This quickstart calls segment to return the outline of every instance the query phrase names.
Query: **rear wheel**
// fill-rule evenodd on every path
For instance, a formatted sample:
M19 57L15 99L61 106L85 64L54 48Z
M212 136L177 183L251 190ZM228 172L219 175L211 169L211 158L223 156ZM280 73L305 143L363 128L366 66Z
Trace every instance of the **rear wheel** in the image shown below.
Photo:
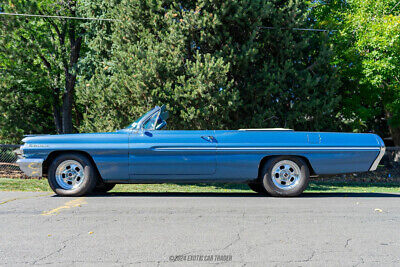
M297 157L283 156L281 157L273 158L268 161L264 166L262 172L262 177L263 185L266 190L270 195L280 197L286 197L297 196L301 194L306 188L308 184L310 174L309 169L305 161Z
M88 158L83 155L74 153L70 153L66 154L63 154L54 159L49 168L48 177L48 181L50 186L55 193L61 196L79 196L90 193L95 187L98 179L97 174L93 165Z

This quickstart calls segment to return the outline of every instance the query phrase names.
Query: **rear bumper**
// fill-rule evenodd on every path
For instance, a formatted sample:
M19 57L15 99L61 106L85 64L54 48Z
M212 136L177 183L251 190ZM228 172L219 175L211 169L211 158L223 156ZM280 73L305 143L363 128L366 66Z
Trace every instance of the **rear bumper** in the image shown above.
M386 149L386 147L382 147L381 146L380 151L377 157L371 166L369 170L370 171L375 171L377 169L378 165L380 162L385 153Z
M25 158L21 158L17 160L17 163L22 171L28 176L33 177L42 177L43 172L42 171L43 167L43 163L44 159Z

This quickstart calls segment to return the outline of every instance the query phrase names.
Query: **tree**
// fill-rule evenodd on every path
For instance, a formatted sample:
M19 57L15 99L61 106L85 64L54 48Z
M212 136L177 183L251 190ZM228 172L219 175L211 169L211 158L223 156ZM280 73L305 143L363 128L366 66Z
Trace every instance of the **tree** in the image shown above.
M335 129L339 98L335 94L338 87L338 79L334 68L330 65L331 49L326 44L326 34L297 31L293 29L314 26L307 18L309 6L303 1L256 1L252 0L234 1L182 1L178 4L173 1L122 1L114 2L111 14L118 19L111 31L111 51L96 68L95 75L89 76L78 93L79 104L83 107L84 119L80 129L84 131L110 130L122 127L156 104L166 103L171 111L170 127L177 129L192 129L211 128L222 129L240 127L292 127L297 129L318 130ZM100 43L95 43L90 48L101 52ZM97 53L89 52L90 58Z
M86 106L84 130L111 130L126 125L145 111L157 104L166 103L173 115L169 121L172 128L194 129L203 128L222 128L228 119L230 111L236 107L236 96L232 89L232 84L227 75L230 64L210 53L199 53L195 38L199 38L203 28L208 28L207 22L213 20L212 16L204 16L194 9L185 9L177 4L147 1L122 1L117 9L119 21L114 25L112 54L109 60L105 60L103 65L97 69L96 74L87 84L86 91L82 90L80 95L81 103Z
M361 66L362 76L360 83L365 86L366 93L374 97L376 106L380 101L385 113L390 133L396 146L400 144L400 72L399 68L400 64L400 17L389 13L390 11L398 1L382 1L356 1L353 3L354 9L353 13L347 14L348 24L347 32L352 31L355 36L354 49L362 59L359 61Z
M219 26L219 32L224 33L216 37L216 43L227 43L220 51L229 59L233 67L231 75L235 76L235 86L239 89L241 99L243 103L236 117L240 127L288 127L300 130L334 130L337 126L337 109L340 98L335 95L339 84L335 69L329 65L332 55L331 47L326 46L326 34L318 32L295 30L301 28L314 28L313 23L308 20L309 12L309 6L306 1L229 1L216 8L221 14L221 22Z
M46 73L38 70L35 62L28 57L23 60L18 60L5 63L6 59L4 55L10 56L13 51L7 49L7 54L3 53L4 49L0 47L0 62L2 62L0 69L0 143L15 143L21 141L21 136L25 133L33 133L54 132L54 126L52 122L52 108L48 100L51 96L51 92L41 89L46 86L47 80ZM28 50L20 48L19 53L29 53ZM7 37L0 41L7 41Z
M343 106L342 113L352 129L359 131L372 130L385 135L389 131L396 146L400 144L400 108L399 95L400 37L400 20L398 0L363 0L341 1L337 0L324 4L318 3L315 9L318 23L326 27L340 30L331 38L335 48L335 59L334 63L337 67L343 84L340 93L343 97Z
M82 48L82 40L84 31L79 25L79 20L48 18L36 18L1 16L0 33L3 37L0 41L1 56L0 61L0 66L3 70L0 75L1 79L13 81L9 83L1 82L0 93L5 94L19 94L24 97L30 97L21 105L14 105L7 113L13 112L17 114L24 114L23 110L32 105L25 106L26 102L36 103L35 114L44 119L43 126L49 119L48 115L44 116L41 112L49 112L50 106L55 128L58 133L71 133L73 129L73 113L75 89L78 72L78 62ZM3 3L0 8L5 12L49 15L76 16L77 1L69 0L56 1L52 0L28 1L21 0ZM31 128L29 122L25 127L21 124L19 132L34 132L40 128ZM9 125L15 123L14 121L4 121L0 124ZM45 129L51 131L53 127L45 127L40 130ZM3 104L6 104L9 99L5 99ZM42 103L44 98L47 103Z

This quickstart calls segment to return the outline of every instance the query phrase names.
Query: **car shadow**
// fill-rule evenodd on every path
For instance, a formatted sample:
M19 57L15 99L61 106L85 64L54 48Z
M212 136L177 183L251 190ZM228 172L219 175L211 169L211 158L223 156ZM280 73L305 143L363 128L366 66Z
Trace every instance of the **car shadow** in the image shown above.
M365 193L359 192L361 193L330 193L326 192L318 193L306 192L308 193L303 193L300 197L305 198L303 197L309 198L313 198L330 197L334 198L335 197L339 197L344 198L342 197L362 198L380 198L391 197L400 198L400 194L390 193L377 193L371 192Z
M91 194L86 197L220 197L224 198L229 197L237 197L244 198L242 197L261 198L272 198L271 196L249 192L237 193L231 193L227 192L215 193L203 192L205 193L197 192L108 192L110 193L96 194ZM400 194L386 193L329 193L325 192L319 193L306 192L297 197L291 197L294 198L389 198L400 198Z

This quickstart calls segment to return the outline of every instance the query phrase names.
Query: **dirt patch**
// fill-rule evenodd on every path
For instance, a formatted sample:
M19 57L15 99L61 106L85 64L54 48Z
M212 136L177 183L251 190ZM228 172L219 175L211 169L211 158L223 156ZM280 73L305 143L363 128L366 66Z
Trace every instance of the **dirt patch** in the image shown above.
M395 166L385 167L381 167L376 170L372 172L356 173L344 174L340 175L324 176L312 178L312 180L318 181L337 182L349 182L372 183L386 183L390 184L395 183L400 183L400 166Z
M30 179L30 177L26 176L22 171L18 170L0 170L0 178L6 178L23 179Z

